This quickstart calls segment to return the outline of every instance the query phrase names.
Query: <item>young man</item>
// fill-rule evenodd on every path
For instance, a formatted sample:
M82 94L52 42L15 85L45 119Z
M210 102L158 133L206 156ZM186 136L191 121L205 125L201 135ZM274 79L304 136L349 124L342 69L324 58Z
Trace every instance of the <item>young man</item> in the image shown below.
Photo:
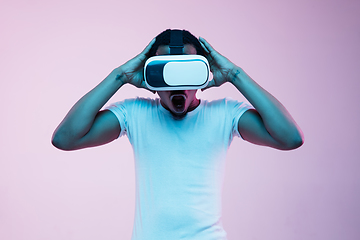
M104 110L99 111L115 92L125 84L128 83L140 88L147 88L143 76L144 63L150 56L170 54L169 43L171 30L167 30L157 36L140 54L114 70L97 86L78 101L72 108L54 132L52 143L58 148L65 150L72 150L101 145L110 142L123 135L127 135L134 150L136 178L136 209L132 240L170 240L181 239L212 240L227 239L221 221L221 190L223 179L226 153L234 135L240 136L246 141L283 150L295 149L303 144L302 132L282 104L253 80L239 67L220 54L203 38L197 39L187 31L183 30L184 54L202 54L208 59L213 77L206 88L220 86L226 82L230 82L243 94L253 107L244 103L228 99L221 99L213 102L197 99L195 90L167 91L158 91L159 99L146 99L142 98L130 99L113 104Z

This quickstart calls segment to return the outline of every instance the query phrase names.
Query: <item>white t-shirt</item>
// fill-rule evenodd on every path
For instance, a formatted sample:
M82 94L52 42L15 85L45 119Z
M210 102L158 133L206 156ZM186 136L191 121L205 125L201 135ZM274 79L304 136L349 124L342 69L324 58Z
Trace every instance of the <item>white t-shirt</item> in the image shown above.
M242 114L251 107L247 104L228 99L223 99L209 102L202 100L199 106L180 120L174 119L171 113L162 106L159 99L151 99L137 98L127 100L110 105L107 109L113 112L118 119L121 127L120 136L126 134L134 149L136 184L136 206L132 240L226 240L226 233L222 227L221 214L221 195L224 176L226 153L234 135L240 136L238 129L238 121Z

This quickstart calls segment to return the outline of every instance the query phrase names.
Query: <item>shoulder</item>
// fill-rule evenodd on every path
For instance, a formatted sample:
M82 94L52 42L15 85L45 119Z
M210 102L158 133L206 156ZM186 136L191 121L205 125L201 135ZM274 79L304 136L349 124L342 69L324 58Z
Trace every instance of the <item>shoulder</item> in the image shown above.
M108 108L114 108L112 107L131 109L131 108L144 107L148 107L157 106L159 103L158 99L155 99L138 97L136 98L126 99L121 101L115 102L110 104Z
M227 110L229 110L241 108L251 108L251 107L248 103L232 99L233 98L226 97L228 98L224 98L210 101L205 100L201 100L204 102L204 106L208 108L217 108Z
M201 100L202 103L203 101L204 106L209 108L210 106L210 108L219 107L225 106L227 101L227 98L222 98L224 99L219 99L208 101L210 100Z

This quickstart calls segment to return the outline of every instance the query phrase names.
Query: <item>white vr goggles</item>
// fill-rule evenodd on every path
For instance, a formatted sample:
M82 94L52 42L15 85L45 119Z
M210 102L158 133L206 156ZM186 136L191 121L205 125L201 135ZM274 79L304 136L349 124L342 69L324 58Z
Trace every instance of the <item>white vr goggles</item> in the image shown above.
M149 89L157 91L173 90L199 89L204 87L208 84L209 74L209 65L207 59L200 55L162 55L160 56L155 56L148 59L145 64L144 71L144 77L146 84Z
M146 61L144 68L144 76L145 82L148 88L155 91L181 90L198 89L206 87L208 83L210 72L209 64L206 58L200 55L183 55L183 47L184 47L181 30L172 30L170 38L170 55L163 55L151 57Z

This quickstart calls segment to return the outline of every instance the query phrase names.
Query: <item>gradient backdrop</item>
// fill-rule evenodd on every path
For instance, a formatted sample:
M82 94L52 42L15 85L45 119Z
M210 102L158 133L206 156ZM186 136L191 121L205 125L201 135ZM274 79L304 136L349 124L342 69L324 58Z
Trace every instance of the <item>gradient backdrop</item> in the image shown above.
M117 67L140 52L152 38L167 28L183 28L205 38L221 53L240 66L261 85L279 99L287 108L305 133L305 144L299 149L287 152L252 145L236 138L230 148L227 163L227 172L223 194L223 221L230 240L360 240L360 177L359 130L360 116L359 106L360 74L360 0L264 0L180 1L60 0L56 1L34 0L30 1L0 0L0 107L2 112L0 122L0 240L130 240L132 230L134 207L134 167L132 149L126 137L105 146L71 152L58 151L50 143L52 132L75 102ZM212 99L230 97L240 100L245 99L229 84L197 94L199 98ZM156 97L150 93L126 85L109 102L138 96Z

